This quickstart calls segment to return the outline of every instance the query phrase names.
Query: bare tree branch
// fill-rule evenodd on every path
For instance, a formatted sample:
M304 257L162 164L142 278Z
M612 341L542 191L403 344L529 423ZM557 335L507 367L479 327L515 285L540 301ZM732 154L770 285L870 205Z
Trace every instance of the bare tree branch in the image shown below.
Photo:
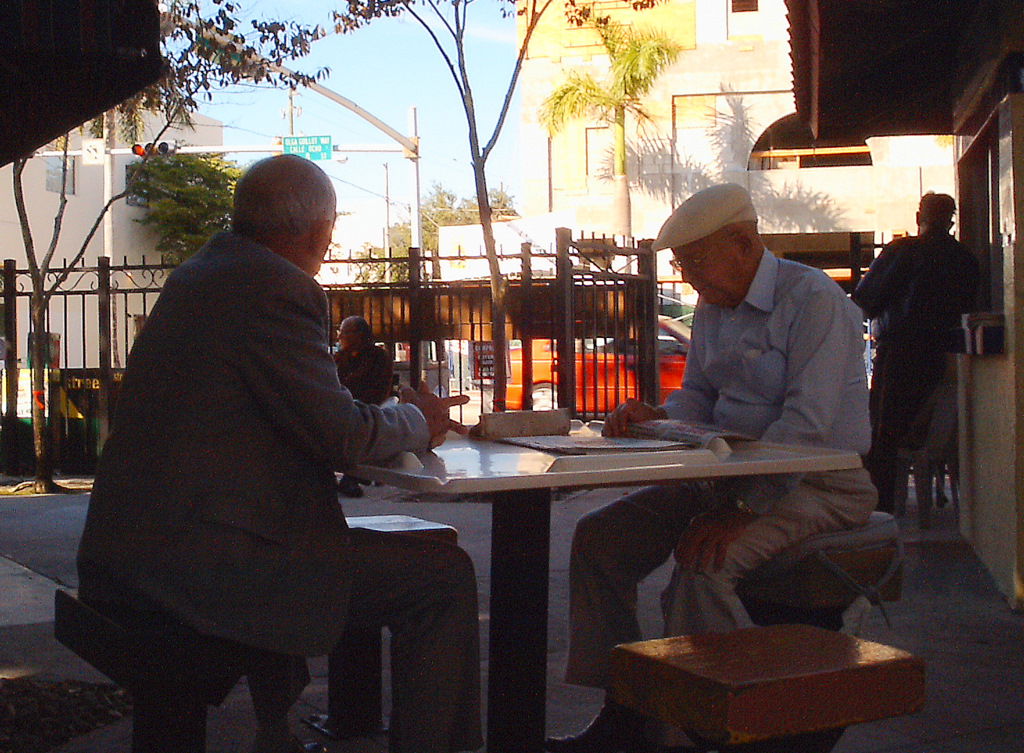
M464 91L455 67L447 51L436 34L433 28L410 6L408 11L412 16L426 31L432 40L436 48L440 53L452 76L454 82L459 91L460 97L464 97ZM426 0L437 15L441 16L440 12L437 8L433 0ZM455 39L455 34L445 18L445 25Z
M532 35L542 16L554 0L544 0L543 7L537 12L536 7L536 0L530 0L531 13L511 76L509 85L492 134L483 150L483 156L485 161L496 144L508 114L513 96Z
M67 202L68 148L71 134L65 134L63 141L62 168L58 207L53 222L53 230L49 245L40 266L44 273L48 270L59 241L63 219L65 214ZM44 292L44 300L48 301L49 297Z

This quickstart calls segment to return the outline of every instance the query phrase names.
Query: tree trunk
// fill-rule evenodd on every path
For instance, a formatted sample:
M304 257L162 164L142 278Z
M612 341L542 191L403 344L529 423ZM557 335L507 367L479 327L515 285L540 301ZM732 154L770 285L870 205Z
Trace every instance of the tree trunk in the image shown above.
M492 411L503 412L506 407L507 384L506 353L508 348L506 332L506 282L501 273L492 226L492 212L488 196L485 171L485 162L475 158L473 163L478 205L486 255L489 265L492 300L492 339L495 353L494 370L494 385Z
M625 132L625 109L617 108L613 123L614 154L613 173L613 204L612 221L613 233L628 237L632 237L631 220L631 207L627 169L627 154Z
M613 180L613 206L612 221L613 232L628 238L632 236L631 223L631 203L628 179L627 175L614 175Z
M32 422L34 446L36 459L36 469L33 492L38 493L52 493L59 490L53 479L52 443L46 416L46 380L48 363L49 337L46 328L46 306L41 291L34 288L31 303L32 338L31 351Z

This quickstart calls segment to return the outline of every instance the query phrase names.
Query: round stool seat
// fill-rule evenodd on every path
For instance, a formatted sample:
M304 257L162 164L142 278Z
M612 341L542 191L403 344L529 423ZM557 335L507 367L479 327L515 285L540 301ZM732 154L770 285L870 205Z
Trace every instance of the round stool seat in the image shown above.
M742 598L801 609L845 609L859 596L865 596L872 604L899 599L902 552L898 526L892 514L874 511L865 525L852 529L828 532L813 536L782 552L743 579L737 589Z

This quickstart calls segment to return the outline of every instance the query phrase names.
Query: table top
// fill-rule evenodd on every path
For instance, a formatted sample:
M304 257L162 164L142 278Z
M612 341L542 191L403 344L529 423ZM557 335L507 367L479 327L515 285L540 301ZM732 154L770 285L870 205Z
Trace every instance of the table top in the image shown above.
M851 469L861 467L860 455L852 451L776 444L763 442L733 442L731 454L722 457L707 449L655 451L606 452L581 455L563 455L494 441L460 437L449 440L433 451L417 454L403 453L387 464L357 466L352 475L414 491L459 494L546 488L622 485L741 476Z

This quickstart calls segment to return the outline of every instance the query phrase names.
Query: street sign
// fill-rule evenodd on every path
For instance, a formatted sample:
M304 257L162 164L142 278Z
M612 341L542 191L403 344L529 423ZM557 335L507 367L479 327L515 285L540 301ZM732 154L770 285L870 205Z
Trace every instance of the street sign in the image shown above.
M333 158L332 136L288 136L282 138L283 154L294 154L310 160L329 160Z

